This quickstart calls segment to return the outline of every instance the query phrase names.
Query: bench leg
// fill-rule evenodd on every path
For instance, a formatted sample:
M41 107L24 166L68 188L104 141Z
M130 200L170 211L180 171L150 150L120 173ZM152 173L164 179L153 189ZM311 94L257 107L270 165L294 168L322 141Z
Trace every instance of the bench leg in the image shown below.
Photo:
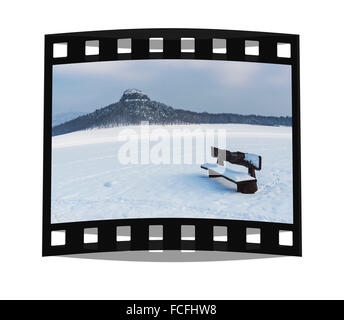
M208 177L211 178L216 178L220 177L220 175L214 171L210 169L208 169Z
M237 184L237 192L243 193L246 194L251 194L255 193L258 189L257 185L257 181L253 180L252 181L248 181L242 182Z

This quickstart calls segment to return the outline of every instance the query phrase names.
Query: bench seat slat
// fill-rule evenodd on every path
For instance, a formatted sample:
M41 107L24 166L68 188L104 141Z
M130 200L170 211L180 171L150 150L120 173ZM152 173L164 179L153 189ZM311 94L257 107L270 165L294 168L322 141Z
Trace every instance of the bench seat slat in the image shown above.
M218 167L219 165L215 163L204 163L206 164L202 164L201 167L202 168L207 170L210 169Z
M216 164L210 163L206 163L200 166L203 167L201 168L208 170L210 169L221 176L230 180L237 183L245 181L256 180L256 179L248 174L241 172L235 171L228 168L227 167Z

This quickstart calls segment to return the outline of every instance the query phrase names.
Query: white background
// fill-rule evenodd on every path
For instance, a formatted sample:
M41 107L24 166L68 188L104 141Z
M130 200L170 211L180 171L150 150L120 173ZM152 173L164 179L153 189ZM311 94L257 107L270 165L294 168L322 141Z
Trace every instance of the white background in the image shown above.
M61 1L2 1L0 5L1 43L0 58L1 147L0 294L0 298L47 298L176 299L317 298L344 298L344 243L342 234L344 227L343 123L344 110L343 84L343 35L340 31L344 30L342 1L184 1ZM44 34L79 31L147 27L215 28L293 33L301 34L301 88L302 136L303 257L211 262L165 263L92 260L57 257L41 258L41 251L43 108L43 56Z

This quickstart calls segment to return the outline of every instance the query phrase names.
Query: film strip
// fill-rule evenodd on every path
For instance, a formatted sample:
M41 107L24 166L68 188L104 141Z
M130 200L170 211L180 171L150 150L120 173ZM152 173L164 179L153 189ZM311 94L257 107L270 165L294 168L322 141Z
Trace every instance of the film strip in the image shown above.
M45 80L44 149L43 236L43 256L114 251L141 250L213 250L301 256L301 179L300 156L300 94L299 65L299 35L258 32L198 29L135 29L127 30L96 31L45 35ZM52 97L52 71L53 65L103 61L132 60L138 59L191 59L237 61L291 65L292 78L292 127L293 191L293 224L237 220L180 218L158 218L136 219L102 220L51 224L51 179ZM285 245L281 239L281 234L290 233L291 243ZM280 54L279 45L286 45L290 48L288 54ZM91 241L87 240L87 234L93 235ZM55 243L53 238L57 235L60 240ZM252 233L256 238L250 241Z

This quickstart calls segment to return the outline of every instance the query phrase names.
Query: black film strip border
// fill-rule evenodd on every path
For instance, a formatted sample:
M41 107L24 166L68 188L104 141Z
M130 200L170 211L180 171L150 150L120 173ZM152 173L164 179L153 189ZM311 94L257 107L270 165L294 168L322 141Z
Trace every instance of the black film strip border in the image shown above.
M296 228L291 224L215 219L162 218L149 218L145 219L132 219L110 220L95 221L52 224L47 233L44 243L44 255L51 255L103 252L114 251L159 250L181 250L214 251L229 251L274 254L293 255L300 255L298 249L300 245ZM65 231L66 237L65 245L51 246L51 231ZM157 225L162 226L163 232L162 240L149 240L149 226L155 226ZM293 232L293 246L279 245L279 233L289 231ZM116 233L117 227L130 227L130 241L117 241ZM195 226L195 236L194 240L182 240L181 226ZM214 241L214 227L227 227L227 241ZM97 228L98 241L94 243L84 243L84 235L86 230ZM247 239L247 229L259 229L260 233L260 243L249 243Z
M131 29L125 30L97 31L46 35L45 40L44 144L43 217L43 256L53 255L130 250L210 250L260 253L301 256L301 178L300 155L300 88L299 65L299 35L294 35L262 32L198 29ZM135 59L197 59L254 62L291 65L292 72L293 144L293 224L288 224L234 220L171 218L108 220L51 224L51 210L51 147L52 103L52 65L60 64L102 61L131 60ZM228 242L213 241L213 226L226 226L228 230ZM116 241L116 226L131 226L131 240L120 242ZM260 244L246 243L246 228L260 228L261 236ZM53 58L53 43L68 43L68 57ZM85 228L98 228L98 243L83 243L83 236ZM195 225L195 240L181 240L180 229L182 225ZM66 237L65 245L51 246L51 232L64 229ZM149 225L163 225L163 240L149 240ZM282 230L293 232L293 246L280 246L278 233ZM281 58L277 56L277 43L289 43L291 47L291 58ZM99 40L99 55L85 55L85 43L93 40ZM131 38L131 53L117 53L117 40ZM149 38L163 38L163 52L149 52ZM259 41L259 55L245 55L245 41ZM194 38L195 49L193 53L181 52L181 38ZM226 54L213 53L213 39L226 39Z

